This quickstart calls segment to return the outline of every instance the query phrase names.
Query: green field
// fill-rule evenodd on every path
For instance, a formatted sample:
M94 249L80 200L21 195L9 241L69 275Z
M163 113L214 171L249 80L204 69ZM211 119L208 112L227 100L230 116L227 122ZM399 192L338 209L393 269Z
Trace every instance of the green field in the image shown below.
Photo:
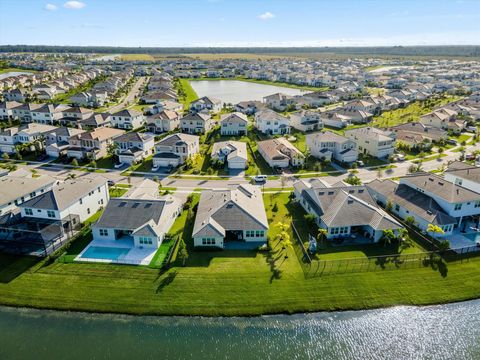
M9 72L18 72L35 73L39 71L27 69L15 68L2 68L4 69L0 69L0 74L6 73Z
M183 104L184 104L184 110L188 110L190 106L190 103L195 100L199 98L195 91L191 86L189 81L186 79L179 79L174 84L177 91L177 93L179 97L179 101Z
M417 101L405 106L407 107L384 112L379 116L374 117L372 122L369 125L381 128L385 128L409 122L418 121L422 115L424 115L430 112L435 108L463 98L459 96L444 96L441 97L430 99L423 101Z
M421 305L465 300L480 297L480 258L473 258L467 261L448 263L446 272L441 273L432 267L426 267L398 270L380 270L358 273L343 273L306 280L294 251L287 249L288 259L276 240L271 242L272 252L239 251L193 252L190 235L194 223L185 219L183 235L187 242L190 255L185 268L176 260L167 272L147 267L122 266L118 265L38 262L31 258L0 255L0 303L5 305L72 310L141 314L188 315L255 315L269 313L285 313L330 310L360 309L404 304L409 305ZM278 221L290 222L291 218L287 211L293 206L288 201L288 194L264 195L271 226ZM268 236L273 237L279 229L272 226ZM174 232L181 233L181 223L177 223L178 227ZM273 211L273 203L278 205L278 211Z

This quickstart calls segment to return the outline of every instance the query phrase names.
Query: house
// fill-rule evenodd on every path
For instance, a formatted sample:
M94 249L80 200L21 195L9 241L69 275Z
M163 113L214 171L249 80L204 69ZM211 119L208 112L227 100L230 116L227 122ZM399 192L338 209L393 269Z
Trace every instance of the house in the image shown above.
M78 223L84 222L107 204L109 200L109 192L106 178L99 176L89 178L81 177L64 181L57 184L49 190L42 193L19 205L22 218L29 218L68 221L72 221L72 227Z
M69 146L67 150L67 156L72 158L81 159L87 158L97 160L108 155L108 148L113 142L115 138L125 133L123 130L105 127L101 128L97 128L89 132L86 132L70 137L69 142Z
M199 136L187 134L179 133L177 134L173 134L166 137L155 144L155 154L153 158L153 168L164 167L175 167L184 163L187 158L194 156L199 153L200 146L199 143Z
M376 179L366 185L374 199L385 208L387 204L391 204L391 211L403 220L411 216L415 219L415 225L423 231L427 232L428 225L431 224L438 226L444 231L444 234L431 234L437 237L451 235L455 224L457 223L456 219L448 215L434 199L419 191L404 184L399 184L389 179L385 180Z
M290 106L294 106L295 104L295 98L291 96L281 93L277 93L264 97L263 99L267 107L274 110L280 111L284 111Z
M262 133L271 135L274 134L286 134L290 133L290 119L274 111L269 109L264 110L260 111L255 114L255 127Z
M420 122L407 122L409 123L401 124L390 128L387 130L395 132L397 141L405 144L411 147L418 147L420 144L437 143L448 138L448 134L445 130L438 128L428 126Z
M339 108L334 111L338 112L341 115L348 117L350 122L352 123L359 124L366 124L372 119L373 115L372 113L362 110L353 109L345 108Z
M320 112L316 111L306 110L301 110L290 114L290 126L296 129L304 132L320 130L323 128L322 116Z
M222 108L222 101L218 99L206 96L204 96L190 103L190 110L194 112L209 111L215 112L219 112Z
M463 186L463 180L461 184L452 182L435 174L427 173L418 173L400 178L400 184L403 184L424 194L435 200L445 213L456 219L455 227L462 228L466 227L472 221L477 227L480 213L480 194Z
M152 116L148 116L146 120L147 124L146 127L150 132L159 133L172 131L180 127L180 116L178 112L170 110L163 110Z
M457 119L457 112L449 109L439 109L441 110L436 110L420 117L420 122L425 125L437 128L439 129L450 130L456 133L460 133L464 129L466 125L466 121L464 120Z
M318 226L327 230L327 239L346 238L354 242L367 242L375 243L379 242L385 230L393 230L397 235L403 226L377 204L365 185L357 186L338 184L330 187L319 179L297 181L294 185L294 194L296 199L306 212L313 215Z
M14 134L13 139L15 144L31 144L35 142L43 148L44 135L49 132L56 129L55 126L33 123L29 123L21 126L17 128L17 132Z
M306 144L312 157L331 161L332 159L344 163L351 163L357 161L358 157L358 151L356 142L333 132L328 131L324 132L320 132L306 135Z
M77 127L81 121L85 120L95 115L93 110L82 107L75 106L73 107L68 107L62 111L62 116L59 120L59 123L64 126L72 126Z
M351 124L351 119L349 116L341 114L335 111L331 111L333 112L326 112L321 114L321 119L324 125L331 127L338 128L343 128Z
M258 142L258 151L269 165L271 168L285 168L291 165L295 167L303 165L305 157L300 150L299 150L286 139L284 138L276 138Z
M122 129L135 129L139 128L144 124L145 120L143 114L133 109L125 109L112 114L111 118L111 122L112 126Z
M339 97L327 92L323 92L320 91L316 92L312 92L302 95L302 99L308 106L313 107L318 107L335 102L339 100Z
M28 91L25 89L21 88L17 88L9 91L4 91L3 93L3 97L5 101L15 101L21 103L25 102L25 101L29 95Z
M85 119L79 120L77 120L77 127L83 129L90 129L102 127L110 127L111 125L111 115L108 113L97 113Z
M70 137L80 134L84 133L86 131L80 129L65 127L59 127L44 134L46 150L46 155L56 158L67 154L67 150L69 146L69 141Z
M458 185L466 188L475 192L480 193L480 167L470 165L466 163L458 161L455 161L449 164L447 169L444 173L445 180Z
M247 116L243 114L238 112L222 115L220 122L221 136L231 135L238 136L242 136L247 134L247 129L248 121Z
M147 133L129 132L119 136L114 139L114 142L117 148L116 152L118 156L119 163L131 165L136 162L143 160L154 153L155 137Z
M195 219L193 231L192 235L195 247L235 248L239 244L243 244L245 247L254 248L267 243L267 234L269 227L260 188L246 184L242 184L235 188L227 189L219 189L203 191L201 195Z
M182 132L189 133L187 134L192 134L205 133L209 131L214 127L215 123L209 114L203 113L190 113L180 119L180 125Z
M46 124L53 125L57 123L62 116L62 112L64 105L57 106L50 104L30 104L30 112L31 122L42 124Z
M13 109L21 105L21 103L14 101L6 101L4 102L0 102L0 120L8 120L13 119Z
M57 180L51 177L43 175L38 177L22 177L10 175L0 177L0 221L3 223L6 214L13 213L19 213L18 206L35 197L48 191L56 184Z
M0 151L1 153L12 154L16 153L16 149L15 146L18 142L16 138L15 137L19 130L19 128L17 127L9 127L11 128L6 128L1 131L0 134Z
M394 132L385 131L374 127L364 127L360 128L345 131L345 137L355 141L358 147L358 151L363 154L378 158L387 158L394 153L395 149L396 137Z
M235 141L225 141L213 143L211 159L219 161L223 163L227 163L229 169L245 169L247 166L248 157L247 156L247 144L243 142Z
M121 263L148 265L170 229L181 210L181 202L174 196L159 197L146 195L138 198L133 193L132 196L111 199L99 219L92 227L93 240L89 246L122 248L124 253L121 258L116 259ZM88 260L90 256L87 247L79 256L80 260ZM105 258L99 261L109 262ZM93 261L98 260L93 256ZM158 195L158 186L156 191Z
M244 101L235 105L235 110L242 113L246 115L252 115L256 113L256 112L264 109L265 108L265 104L260 101Z

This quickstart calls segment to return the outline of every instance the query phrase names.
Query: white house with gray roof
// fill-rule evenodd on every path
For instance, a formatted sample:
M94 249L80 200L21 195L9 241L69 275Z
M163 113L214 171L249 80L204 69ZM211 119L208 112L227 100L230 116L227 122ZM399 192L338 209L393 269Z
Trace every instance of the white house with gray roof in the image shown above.
M314 215L317 225L327 230L327 239L342 238L347 238L351 241L369 241L376 244L382 237L384 230L393 230L396 234L402 228L401 224L379 207L366 186L355 186L345 185L341 183L330 186L319 179L297 181L294 185L295 198L308 213Z
M111 122L112 126L122 129L135 129L139 128L144 125L145 121L143 114L133 109L125 109L112 114L111 118Z
M53 220L63 220L78 216L78 220L82 223L106 205L109 200L109 195L107 179L101 176L94 176L96 177L86 178L82 177L61 182L54 186L48 191L46 191L19 205L22 217Z
M180 119L180 123L181 131L185 133L192 134L206 133L211 130L215 126L215 122L209 114L203 113L190 113Z
M396 133L391 131L386 131L372 127L364 127L360 128L345 131L345 137L346 137L356 142L358 146L358 151L363 154L369 155L378 158L387 158L394 153L396 141Z
M226 248L244 245L245 247L254 248L266 243L267 241L267 233L269 228L262 195L260 189L252 185L242 184L235 188L227 189L215 189L202 192L199 202L192 235L195 247L209 247Z
M184 163L186 159L196 155L200 152L199 136L180 133L173 134L166 137L155 144L155 154L153 158L153 168L166 167L175 167Z
M33 198L48 191L56 184L57 180L51 177L43 175L39 177L22 177L10 175L0 177L0 217L2 217L6 214L11 213L18 213L18 206L19 206Z
M113 140L117 147L116 151L118 156L119 163L131 165L135 162L141 161L154 153L155 140L154 136L146 133L128 132L117 137Z
M229 169L246 169L248 159L247 154L247 144L243 142L237 141L224 141L222 142L217 142L213 144L212 151L211 155L212 159L228 164Z
M306 144L312 156L319 159L330 160L334 159L340 162L347 163L351 163L357 161L358 157L358 151L356 142L335 133L328 131L324 132L319 132L306 135Z
M224 136L229 135L238 136L242 136L247 134L247 129L248 121L247 116L239 112L233 112L235 113L226 114L221 117L220 123L221 135Z
M255 113L255 127L261 132L265 134L273 135L278 134L286 134L290 133L290 119L274 111L269 109L265 109Z

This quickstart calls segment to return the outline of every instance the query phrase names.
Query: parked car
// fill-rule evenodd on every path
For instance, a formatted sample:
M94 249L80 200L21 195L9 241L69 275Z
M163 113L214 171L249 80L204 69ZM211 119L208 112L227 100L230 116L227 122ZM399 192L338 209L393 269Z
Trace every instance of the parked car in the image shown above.
M362 160L358 160L357 163L358 167L364 167L365 165L365 164Z
M452 139L447 139L446 142L447 143L451 145L457 145L458 143L456 140Z
M257 175L253 177L253 181L259 183L261 183L266 182L267 178L267 176L265 175Z
M473 126L470 126L466 127L466 130L470 132L476 133L477 131L477 127Z
M115 186L115 182L112 180L108 180L107 184L108 182L108 186Z

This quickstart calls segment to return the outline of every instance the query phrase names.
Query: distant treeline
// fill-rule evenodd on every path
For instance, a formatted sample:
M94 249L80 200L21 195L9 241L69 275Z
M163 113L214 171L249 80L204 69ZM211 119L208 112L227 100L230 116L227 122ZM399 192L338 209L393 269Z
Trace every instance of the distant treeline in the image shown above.
M302 54L306 55L318 53L333 54L370 55L405 56L445 56L468 57L480 57L480 46L404 46L382 47L293 47L289 48L283 47L236 47L232 48L226 47L217 48L213 47L119 47L97 46L54 46L32 45L0 45L0 52L30 52L53 53L91 53L114 54L204 54L225 54L229 53L246 54Z

